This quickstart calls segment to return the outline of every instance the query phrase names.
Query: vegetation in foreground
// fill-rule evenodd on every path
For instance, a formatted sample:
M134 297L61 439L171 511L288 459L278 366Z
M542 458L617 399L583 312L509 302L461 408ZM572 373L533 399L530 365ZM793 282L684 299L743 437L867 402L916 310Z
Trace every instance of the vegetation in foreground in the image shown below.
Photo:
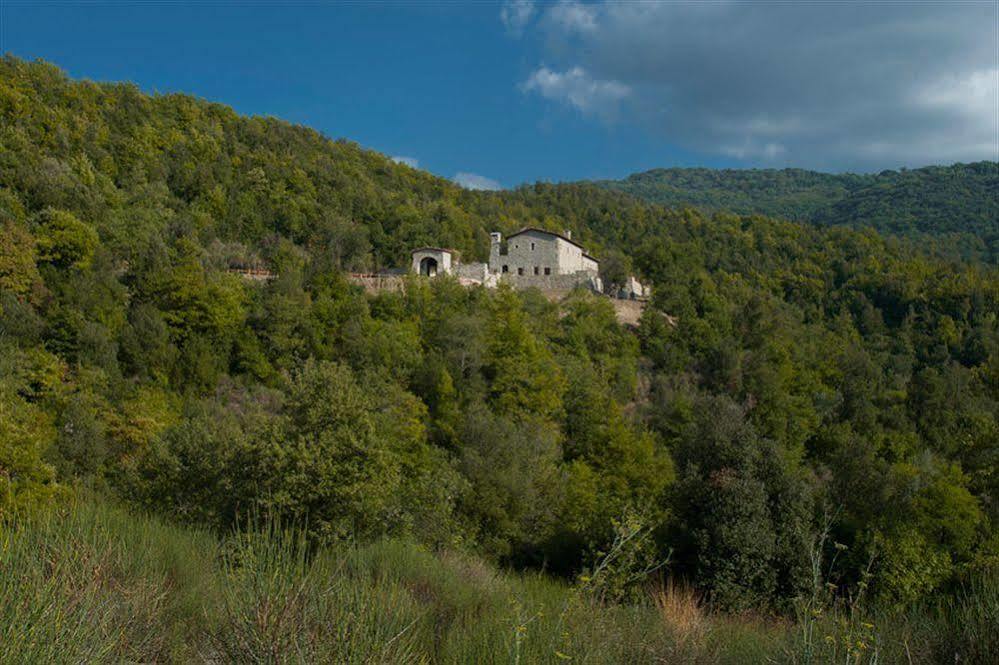
M625 604L602 602L600 580L584 578L571 587L541 574L504 573L472 556L447 550L435 552L403 540L378 540L365 545L310 549L299 531L274 529L243 531L221 540L205 531L168 525L154 518L138 517L101 503L83 502L74 509L23 523L0 534L0 663L155 662L254 662L627 663L868 662L873 663L994 662L999 653L999 590L994 581L906 612L864 613L822 603L800 608L796 621L757 614L711 615L691 591L664 583L650 586L642 597Z

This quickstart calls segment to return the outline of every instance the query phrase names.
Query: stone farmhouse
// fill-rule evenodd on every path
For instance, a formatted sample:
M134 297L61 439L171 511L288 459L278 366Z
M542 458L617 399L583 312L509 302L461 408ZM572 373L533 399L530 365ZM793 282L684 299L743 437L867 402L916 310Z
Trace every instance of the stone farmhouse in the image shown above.
M602 292L598 260L587 253L583 246L572 240L570 231L560 234L536 228L525 228L511 235L504 241L500 232L491 233L489 262L462 264L456 252L445 248L423 247L412 251L412 272L422 275L453 274L463 283L494 287L503 282L517 288L536 287L545 290L565 290L580 286Z
M610 298L618 320L622 325L637 326L651 290L632 276L612 293L605 294L599 273L599 261L587 252L567 231L561 234L535 228L524 228L504 240L499 232L491 233L489 262L462 263L458 251L440 247L420 247L411 251L410 273L432 278L439 275L452 275L464 286L480 285L491 289L505 283L516 289L537 288L550 300L559 300L575 287L582 287ZM392 269L373 274L352 273L347 278L370 293L404 290L406 269ZM674 325L675 320L667 316L667 321Z
M535 228L526 228L508 237L504 244L501 234L496 232L490 234L491 238L489 269L493 274L523 276L599 275L599 262L587 253L584 247L571 239L571 232L566 231L564 235Z

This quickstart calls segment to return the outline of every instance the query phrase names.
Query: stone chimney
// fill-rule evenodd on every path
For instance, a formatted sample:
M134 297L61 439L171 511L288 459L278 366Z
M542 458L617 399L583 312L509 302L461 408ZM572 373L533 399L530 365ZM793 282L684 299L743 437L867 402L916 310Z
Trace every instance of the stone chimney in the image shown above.
M502 239L501 233L497 232L490 232L491 243L493 245L501 243Z
M568 229L564 230L564 235L567 239L571 240L572 238L572 231Z

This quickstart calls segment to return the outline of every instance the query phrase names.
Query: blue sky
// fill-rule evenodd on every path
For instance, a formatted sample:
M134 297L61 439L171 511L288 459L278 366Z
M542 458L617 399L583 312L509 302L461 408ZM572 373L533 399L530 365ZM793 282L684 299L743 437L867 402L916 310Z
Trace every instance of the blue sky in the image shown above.
M76 78L132 81L148 92L184 92L231 105L241 113L271 115L317 128L333 138L344 137L387 154L415 159L421 168L477 186L513 186L525 181L615 177L659 166L799 166L829 170L868 170L996 158L999 136L999 56L995 2L880 4L841 6L714 2L694 3L543 3L530 1L459 3L78 3L0 0L0 51L54 62Z

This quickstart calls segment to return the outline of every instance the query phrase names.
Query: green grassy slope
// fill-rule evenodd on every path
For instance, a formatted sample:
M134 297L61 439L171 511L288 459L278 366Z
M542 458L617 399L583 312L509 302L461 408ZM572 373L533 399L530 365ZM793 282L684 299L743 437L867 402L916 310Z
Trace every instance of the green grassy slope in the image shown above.
M916 614L802 617L797 624L750 615L732 619L706 613L690 595L677 591L650 593L648 600L625 606L602 604L585 591L538 576L507 574L465 554L434 552L404 542L387 540L359 547L348 545L308 552L294 532L273 529L218 540L207 532L170 526L151 518L131 515L101 503L84 502L71 511L0 531L0 663L232 662L237 663L555 663L581 661L599 663L879 662L884 663L987 662L996 656L999 643L990 627L999 612L999 593L994 585Z

